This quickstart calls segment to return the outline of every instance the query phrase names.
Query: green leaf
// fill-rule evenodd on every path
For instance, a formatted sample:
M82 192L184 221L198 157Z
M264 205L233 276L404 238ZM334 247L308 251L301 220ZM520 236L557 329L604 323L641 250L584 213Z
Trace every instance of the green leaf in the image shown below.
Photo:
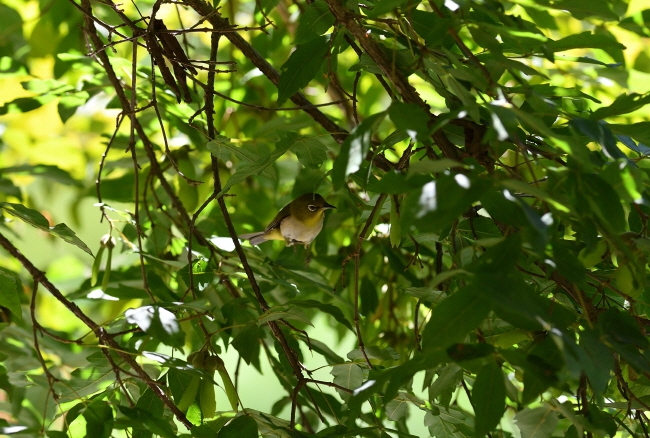
M24 76L28 74L25 64L16 59L6 56L0 56L0 78L5 78L17 76ZM4 15L7 9L15 13L16 12L3 5L0 5L0 15ZM5 26L7 22L0 22L0 26Z
M461 289L443 301L432 310L430 319L423 331L422 347L426 350L431 350L439 348L445 348L453 344L462 342L467 334L478 326L481 321L487 316L490 310L490 306L484 295L482 288L477 286L469 286Z
M614 366L614 358L611 352L600 338L595 330L589 329L585 329L580 335L580 347L584 353L584 357L581 361L590 384L597 396L602 396L606 390L609 382L610 373Z
M382 70L379 67L375 61L366 53L362 53L359 59L358 63L350 67L348 71L352 72L361 71L365 71L372 74L379 75L383 74Z
M373 8L366 11L367 15L371 17L378 17L394 10L402 7L408 0L378 0L374 2L375 6Z
M549 325L560 327L565 327L574 322L575 317L572 313L545 297L541 296L532 289L517 272L512 271L508 273L496 271L495 275L481 275L476 277L477 284L486 284L486 292L492 304L494 310L500 318L518 328L529 330L541 330Z
M68 172L54 165L36 164L34 165L23 165L0 168L0 173L3 174L13 173L33 175L34 176L44 178L66 185L81 187L81 182L77 180Z
M49 222L40 212L28 208L20 204L0 203L0 208L2 208L8 213L31 225L36 228L49 232Z
M579 118L570 121L570 125L594 141L598 142L603 148L604 153L609 157L613 159L626 158L625 154L618 148L616 140L614 136L606 123L601 121L596 121Z
M372 281L365 277L361 281L360 292L361 306L360 311L363 316L368 316L374 312L377 308L379 304L379 300L377 288Z
M106 401L100 400L93 400L84 410L82 414L86 421L86 432L87 436L102 438L109 438L112 434L114 418L112 409Z
M125 316L128 323L135 324L142 330L149 335L165 344L173 347L180 348L184 345L185 339L185 332L180 329L180 326L175 315L168 310L159 306L144 306L136 309L129 309L125 312Z
M97 392L106 387L106 382L110 382L114 377L113 367L101 352L96 352L86 358L90 363L82 368L78 368L72 372L70 380L63 382L57 383L57 391L61 402L70 402ZM123 360L114 358L116 366L122 366Z
M215 139L207 143L206 147L211 153L214 156L221 160L227 161L231 158L231 154L234 154L238 159L247 163L255 163L261 158L256 154L247 149L244 145L237 146L227 137L219 135L215 137ZM277 179L274 167L270 166L264 169L261 174L273 180Z
M389 347L382 349L378 347L374 346L364 346L365 356L360 348L350 351L347 355L348 359L358 362L365 362L366 355L369 359L374 359L384 361L392 361L400 359L400 354L396 352L393 348Z
M429 398L432 400L448 394L449 400L453 392L457 387L463 375L462 368L455 363L451 363L437 371L438 377L431 385L429 388Z
M349 329L349 330L355 332L351 324L347 319L339 307L334 306L334 305L314 300L293 300L285 303L285 305L302 307L303 308L315 308L332 316L335 320Z
M143 422L137 422L137 426L134 427L134 438L151 438L154 432L159 435L164 436L164 434L169 432L170 427L169 424L151 424L153 419L161 418L163 414L165 407L162 401L148 386L141 395L136 404L136 408L140 410L144 414L142 418ZM164 383L164 376L158 383Z
M460 173L453 175L442 175L435 180L425 184L418 190L407 194L404 202L401 214L403 233L414 233L414 228L421 232L433 232L438 234L472 206L484 192L490 189L491 182L477 179Z
M584 48L595 48L603 50L611 55L615 54L616 51L625 50L625 46L609 36L601 34L594 34L588 31L577 34L568 36L556 41L548 41L545 45L550 52L560 52L568 50Z
M385 411L386 415L390 420L395 421L399 421L406 416L408 411L409 399L400 394L395 398L387 403L386 403L385 407Z
M264 174L264 171L268 168L283 155L284 155L295 141L297 137L296 133L291 132L282 136L281 140L276 143L276 147L274 151L252 163L242 165L238 167L236 173L229 178L219 195L226 193L234 186L243 181L250 176L258 174Z
M0 176L0 192L7 196L12 196L18 198L19 202L23 200L21 189L14 184L12 180Z
M69 243L74 245L78 247L90 255L93 256L91 251L84 242L79 239L74 231L69 228L66 224L61 223L49 228L49 233L54 236L58 237Z
M407 174L403 171L391 170L383 175L378 179L372 178L367 185L367 190L377 193L391 194L395 195L405 193L409 191L415 190L422 186L427 181L431 179L427 176L415 174Z
M434 415L430 412L426 412L424 420L424 425L428 427L431 436L438 438L458 438L460 435L457 430L452 423L443 420L441 416Z
M84 242L80 240L72 230L68 226L62 223L50 228L48 220L39 212L19 204L5 203L0 203L0 207L8 213L33 226L78 247L93 257L93 255L91 251Z
M504 223L521 229L526 240L533 250L539 254L543 254L549 235L549 220L552 220L549 214L544 219L523 200L519 196L515 196L508 190L504 190L499 192L488 192L481 197L481 202L492 218Z
M558 415L548 404L543 406L533 409L527 408L517 413L514 418L514 422L519 429L521 433L522 438L549 438L554 431L558 421Z
M445 294L443 291L434 289L430 287L423 287L419 288L413 287L409 287L402 290L407 294L413 296L423 301L435 304L445 296Z
M179 410L186 412L195 400L201 383L201 377L195 375L192 376L189 384L188 384L179 400L176 403Z
M630 113L639 109L650 103L650 92L643 95L636 93L628 94L623 94L617 97L615 101L608 107L598 108L589 118L596 120L603 119L609 117Z
M494 353L495 349L493 345L485 343L472 344L470 343L465 343L463 344L455 344L448 348L446 350L447 355L453 360L458 363L472 360L488 356Z
M211 418L215 416L217 407L215 390L213 382L211 378L201 378L199 390L199 401L200 405L201 413L204 418Z
M225 391L230 404L233 411L237 412L239 403L239 397L236 389L229 374L226 369L223 361L217 356L217 371L219 374Z
M389 116L397 128L404 131L408 134L412 141L418 141L423 142L430 138L430 129L428 125L429 120L429 114L422 108L415 104L409 103L404 103L394 100L387 112Z
M174 438L178 436L171 427L168 422L160 420L160 417L153 415L140 407L132 408L121 405L119 407L119 411L127 417L144 426L148 430L164 438Z
M587 416L590 421L595 427L600 429L604 431L611 437L615 436L617 432L618 427L616 421L614 417L608 413L599 409L595 404L590 404L588 411Z
M201 373L197 370L193 370L188 362L173 358L184 364L184 367L170 367L169 371L166 373L167 383L171 391L173 398L178 406L180 400L184 395L194 376L201 377Z
M258 318L257 323L258 325L262 325L271 321L275 321L280 319L293 320L297 320L309 325L313 325L307 315L299 309L290 305L283 305L281 306L274 306L266 311Z
M279 3L279 0L261 0L258 2L256 2L256 6L262 10L265 14L269 14L274 8L276 8ZM215 4L215 8L217 6L216 2Z
M544 0L537 0L535 4L539 6L544 6L563 11L568 11L576 18L581 20L590 17L598 17L607 20L618 20L619 16L612 9L611 4L613 3L606 0L595 0L587 2L583 0L562 0L558 1Z
M415 30L425 41L428 45L432 46L441 45L442 40L447 37L447 32L452 23L452 21L448 18L443 18L432 12L423 11L418 9L414 9L409 12L411 20L411 24Z
M633 345L644 350L650 348L650 342L641 332L635 319L629 313L620 311L615 308L611 308L601 313L598 318L598 325L602 328L603 332L609 336L611 340L620 343Z
M520 192L532 195L552 205L556 209L562 212L569 213L569 208L561 203L553 197L546 191L534 185L525 183L519 180L504 180L499 183L504 187L514 192Z
M618 196L613 188L599 176L591 174L584 174L580 176L582 180L579 186L580 189L587 199L590 206L600 220L602 225L614 233L620 233L624 232L626 227L625 212Z
M353 362L333 366L330 372L334 377L333 382L334 383L350 390L355 390L361 386L363 382L363 371L359 365Z
M20 286L17 281L17 279L0 271L0 305L8 309L18 321L22 321L22 313L20 299Z
M45 96L31 97L25 97L17 98L12 101L0 106L0 115L25 113L37 109L53 100L56 97L52 95L43 95Z
M392 247L398 247L400 244L402 236L401 229L401 223L398 212L398 208L395 201L396 197L394 197L391 202L390 225L390 241Z
M490 361L478 372L472 391L472 401L476 415L475 432L476 437L483 437L498 425L505 410L505 400L506 392L504 376L500 366L494 361Z
M323 0L317 0L306 6L305 11L301 14L296 31L294 43L296 45L303 44L325 33L334 23L334 18L329 9L327 3Z
M247 415L241 415L225 426L219 431L218 438L258 438L258 426L256 420Z
M639 123L628 124L608 124L609 129L614 133L623 135L631 137L642 143L646 145L650 145L650 122L637 122Z
M104 202L110 200L129 203L133 201L133 195L135 187L135 176L133 171L126 171L123 175L113 178L102 178L100 184L100 191ZM94 197L96 194L96 190L94 186L90 192Z
M235 337L232 342L233 347L235 348L248 365L254 358L254 356L260 351L259 340L261 337L262 333L256 322L252 321L245 326Z
M344 359L335 353L328 345L323 342L319 341L315 339L310 339L309 344L312 350L322 355L330 365L339 364L344 362Z
M358 171L368 152L372 143L372 137L386 115L385 111L373 115L365 119L361 124L357 125L344 142L332 169L332 182L336 188L343 186L347 176Z
M620 21L619 26L632 32L636 33L641 36L646 37L650 37L650 30L647 25L648 22L650 22L650 8L642 11L637 12L627 17Z
M87 91L81 91L77 93L67 94L63 95L59 101L57 108L61 121L64 123L74 114L78 108L87 102L90 96Z
M324 62L329 49L328 37L317 37L304 44L298 46L281 68L281 72L278 84L278 105L281 105L301 89L307 85L319 73Z
M321 141L316 138L299 137L291 147L292 150L296 155L301 163L306 167L312 169L319 169L327 159L327 153L328 149Z

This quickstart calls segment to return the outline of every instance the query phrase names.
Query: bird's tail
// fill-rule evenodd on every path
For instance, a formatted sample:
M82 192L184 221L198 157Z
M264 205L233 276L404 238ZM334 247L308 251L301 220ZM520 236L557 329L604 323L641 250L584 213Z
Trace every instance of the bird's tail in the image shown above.
M250 233L239 235L238 238L242 240L249 240L252 246L253 245L258 245L266 241L265 234L264 232L253 232L255 233Z

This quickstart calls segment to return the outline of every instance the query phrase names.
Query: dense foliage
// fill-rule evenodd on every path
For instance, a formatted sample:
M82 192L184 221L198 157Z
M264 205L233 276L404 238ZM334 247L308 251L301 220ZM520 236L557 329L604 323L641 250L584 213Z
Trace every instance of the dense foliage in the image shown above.
M0 5L0 301L3 321L0 327L0 434L52 437L195 437L419 436L452 437L649 436L650 386L650 285L648 278L650 195L650 123L645 105L650 103L650 11L642 0L378 0L359 3L352 0L239 0L223 1L4 0ZM264 229L280 208L305 192L318 192L338 208L327 212L324 229L308 249L271 241L254 248L235 236Z

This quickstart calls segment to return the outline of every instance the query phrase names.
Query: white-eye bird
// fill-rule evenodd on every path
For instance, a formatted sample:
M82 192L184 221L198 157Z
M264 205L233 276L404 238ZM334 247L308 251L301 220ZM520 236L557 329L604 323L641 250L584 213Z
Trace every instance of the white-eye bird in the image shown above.
M322 230L325 210L337 208L327 203L321 195L313 193L307 193L300 196L283 208L279 212L264 231L244 234L237 237L243 240L249 240L252 245L257 245L269 240L284 240L287 246L299 244L309 245Z

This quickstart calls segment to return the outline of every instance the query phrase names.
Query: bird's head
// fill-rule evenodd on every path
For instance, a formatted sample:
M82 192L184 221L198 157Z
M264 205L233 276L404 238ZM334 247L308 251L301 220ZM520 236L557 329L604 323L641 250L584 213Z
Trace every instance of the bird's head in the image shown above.
M326 202L324 198L319 194L312 193L308 193L300 196L293 201L290 206L291 215L301 222L314 223L323 217L325 210L330 209L335 209L336 207Z

